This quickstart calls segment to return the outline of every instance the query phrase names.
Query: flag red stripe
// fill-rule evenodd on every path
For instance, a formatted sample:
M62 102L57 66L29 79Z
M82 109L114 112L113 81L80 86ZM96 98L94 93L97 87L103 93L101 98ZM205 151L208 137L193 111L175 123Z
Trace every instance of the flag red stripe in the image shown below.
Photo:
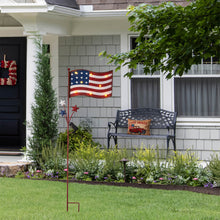
M101 83L97 84L93 83L89 83L89 86L92 86L99 87L100 84L102 87L108 86L113 84L111 83L113 82L111 82L102 84Z
M108 74L112 74L113 72L114 71L102 72L94 72L86 70L83 71L86 71L90 74L92 74L98 76L104 76ZM78 72L81 73L79 72L83 70L78 69L80 70L74 70L69 73L73 73Z
M112 93L110 94L105 95L107 96L103 95L97 95L86 93L82 93L84 92L80 93L76 93L70 94L70 97L74 97L77 96L82 95L95 98L105 98L113 96L112 95Z

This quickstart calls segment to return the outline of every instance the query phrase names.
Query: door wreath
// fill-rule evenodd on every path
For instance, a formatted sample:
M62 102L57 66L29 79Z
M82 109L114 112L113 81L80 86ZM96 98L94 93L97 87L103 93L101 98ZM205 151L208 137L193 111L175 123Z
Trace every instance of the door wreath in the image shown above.
M17 68L16 61L14 60L8 61L2 60L0 63L0 68L3 68L8 69L9 73L9 77L7 78L0 78L0 85L16 85L17 81Z

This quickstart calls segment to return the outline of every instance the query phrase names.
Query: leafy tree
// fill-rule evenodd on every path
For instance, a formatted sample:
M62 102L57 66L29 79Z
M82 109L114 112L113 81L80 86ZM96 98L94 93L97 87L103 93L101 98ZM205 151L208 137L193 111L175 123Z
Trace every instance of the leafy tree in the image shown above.
M138 37L136 41L137 47L128 52L112 55L105 52L101 52L101 55L109 58L109 62L113 63L117 66L116 71L122 66L128 65L129 69L137 68L136 67L138 63L142 63L144 66L144 70L145 74L153 73L159 70L161 70L165 72L167 78L170 78L175 75L181 75L189 70L193 64L197 64L201 63L201 59L206 59L212 57L220 57L220 0L197 0L190 3L185 7L175 4L171 2L163 3L157 6L142 4L136 7L132 6L129 7L128 18L131 25L129 30L135 33L138 33ZM129 72L124 75L131 77L133 73Z
M31 126L32 130L32 136L30 139L30 150L29 154L30 158L34 160L38 165L40 159L42 150L42 146L48 145L49 147L51 141L56 137L58 132L57 127L58 117L57 104L57 100L55 96L55 92L52 86L52 80L50 68L50 57L48 53L48 49L47 45L42 45L40 39L36 40L36 45L38 50L36 60L37 71L35 73L35 92L34 96L35 100L34 104L32 106L32 122Z

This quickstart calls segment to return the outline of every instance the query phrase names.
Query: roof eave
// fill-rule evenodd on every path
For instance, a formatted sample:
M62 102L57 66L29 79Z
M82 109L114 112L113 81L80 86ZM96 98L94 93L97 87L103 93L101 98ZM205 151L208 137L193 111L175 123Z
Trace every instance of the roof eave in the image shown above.
M28 3L24 4L18 3L17 4L13 4L5 5L7 4L1 5L0 4L0 9L1 13L30 13L43 12L47 12L48 10L47 4Z
M125 17L128 11L126 10L107 10L87 11L83 11L71 8L55 5L40 4L32 3L27 4L29 3L23 4L19 3L15 5L0 5L0 9L1 13L44 13L48 12L70 17L94 17L92 18L99 17Z
M118 17L126 16L126 15L128 11L126 10L106 10L88 11L83 11L75 9L63 7L62 6L52 5L54 6L49 6L49 11L54 13L61 14L68 16L76 17L74 16L81 17L113 17L120 16Z

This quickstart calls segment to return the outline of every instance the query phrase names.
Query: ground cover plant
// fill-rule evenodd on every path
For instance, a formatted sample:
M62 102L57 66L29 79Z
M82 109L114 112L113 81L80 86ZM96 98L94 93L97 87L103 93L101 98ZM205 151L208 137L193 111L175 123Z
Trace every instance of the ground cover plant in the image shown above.
M218 219L220 215L219 204L220 206L220 196L215 196L183 191L173 191L149 189L141 189L129 187L120 187L100 185L98 186L83 184L69 183L69 201L75 201L80 202L80 213L77 212L77 206L70 205L69 212L66 212L66 183L54 181L33 180L8 178L0 178L0 219L8 220L23 219L21 220L40 219L50 219L59 220L66 219L95 220L104 219L108 220L139 219L159 220L168 219L181 219L185 220L192 219Z

